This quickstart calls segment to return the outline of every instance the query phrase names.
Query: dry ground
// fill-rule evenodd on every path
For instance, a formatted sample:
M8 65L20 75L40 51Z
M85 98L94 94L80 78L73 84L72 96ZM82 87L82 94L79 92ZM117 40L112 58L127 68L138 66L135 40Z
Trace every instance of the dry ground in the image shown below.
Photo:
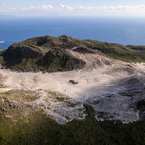
M137 101L144 99L145 68L144 64L132 64L119 61L112 60L104 56L97 54L80 54L74 51L70 51L74 56L84 60L87 63L85 68L82 70L77 70L65 72L47 73L37 72L39 73L28 72L30 73L19 72L15 72L8 70L0 69L0 83L1 85L0 92L5 92L11 90L29 90L39 92L40 97L31 103L31 104L39 109L43 109L46 113L60 123L64 123L71 120L75 118L82 119L85 117L83 104L89 104L93 106L96 112L96 118L100 120L107 119L119 119L125 122L135 121L140 119L140 110L136 106ZM72 80L77 83L74 84L70 82L71 79Z

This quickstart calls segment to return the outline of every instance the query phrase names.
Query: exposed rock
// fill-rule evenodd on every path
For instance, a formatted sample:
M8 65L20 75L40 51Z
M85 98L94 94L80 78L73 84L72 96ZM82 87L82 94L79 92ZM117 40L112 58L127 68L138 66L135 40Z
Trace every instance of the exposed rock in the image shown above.
M138 78L132 77L134 78L130 78L122 82L122 86L128 89L136 91L134 90L143 90L145 87L143 82L141 82Z
M139 116L140 120L145 120L145 99L141 100L140 99L137 103L137 108L139 111Z
M73 80L69 80L69 82L75 85L79 83Z
M145 109L145 99L141 100L140 99L137 103L137 107L140 111L141 110Z
M0 107L0 110L4 112L8 111L6 110L8 109Z

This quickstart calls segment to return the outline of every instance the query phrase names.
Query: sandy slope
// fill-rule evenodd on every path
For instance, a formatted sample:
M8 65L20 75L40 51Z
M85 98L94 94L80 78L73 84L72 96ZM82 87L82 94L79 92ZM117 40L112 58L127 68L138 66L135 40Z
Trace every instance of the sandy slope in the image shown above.
M96 118L101 119L119 119L125 122L139 120L139 110L135 109L134 106L131 109L131 101L136 101L120 93L127 91L133 88L127 88L123 83L129 79L136 78L144 84L144 75L145 69L144 64L131 64L119 61L115 61L98 54L80 54L76 52L70 51L74 56L84 60L87 64L83 70L76 70L68 72L46 73L39 72L37 73L29 72L31 73L17 72L13 72L9 70L0 69L1 81L6 87L0 89L0 92L9 90L14 89L28 89L35 90L39 92L41 97L32 104L37 107L44 109L47 114L51 116L59 122L63 123L76 118L80 119L86 117L83 113L84 108L82 104L87 103L94 107L96 111ZM48 91L54 91L58 92L62 94L67 98L66 102L62 101L58 101L54 96L54 99L52 95L48 95ZM73 80L79 83L77 84L73 84L68 81ZM68 102L74 103L76 106L68 106ZM138 97L133 97L137 100ZM140 99L144 98L143 95Z

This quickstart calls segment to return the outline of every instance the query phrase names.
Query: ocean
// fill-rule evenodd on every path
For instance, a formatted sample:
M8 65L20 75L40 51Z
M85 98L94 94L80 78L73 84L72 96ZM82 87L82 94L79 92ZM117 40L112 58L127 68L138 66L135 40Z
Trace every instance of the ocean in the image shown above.
M98 18L94 17L86 18L82 17L74 18L75 17L67 18L68 17L62 18L64 17L56 18L20 18L15 17L11 18L0 18L0 49L7 49L11 44L20 42L29 38L47 35L50 35L56 37L60 36L64 34L75 38L82 39L91 39L105 42L118 43L125 45L145 45L145 20L143 19L136 18L132 19L130 18L126 19L122 18Z

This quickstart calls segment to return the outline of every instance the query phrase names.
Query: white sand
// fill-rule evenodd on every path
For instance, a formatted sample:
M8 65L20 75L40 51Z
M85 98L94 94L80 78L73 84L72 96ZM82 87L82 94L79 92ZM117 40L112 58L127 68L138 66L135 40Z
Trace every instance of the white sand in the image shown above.
M59 122L62 123L69 120L65 118L66 113L70 118L70 120L76 117L80 113L78 111L76 114L76 109L84 108L82 104L88 99L90 99L96 96L99 98L99 95L114 93L114 95L117 91L122 89L122 87L115 87L119 82L130 77L139 76L144 76L145 68L143 64L131 64L119 61L115 61L100 55L96 54L80 54L76 52L70 52L75 56L82 59L87 63L86 67L82 70L76 70L67 72L45 73L40 72L36 73L31 72L27 73L23 72L15 72L8 70L0 69L0 73L2 76L1 81L7 88L0 88L0 92L9 90L14 89L26 89L39 91L41 94L41 98L34 103L37 105L44 104L43 109L50 115ZM48 98L46 91L54 91L59 92L67 96L69 96L71 101L82 102L72 109L68 108L60 103L55 102L52 98ZM130 114L133 118L131 120L138 120L136 112L134 114L133 110ZM48 104L45 102L46 98L48 99L51 109L46 109ZM116 116L117 120L129 115L126 113L124 117L123 113L120 117ZM79 83L75 85L70 83L69 80L73 80ZM108 65L109 62L112 65ZM123 107L119 109L121 110L123 108ZM55 112L54 110L55 107Z

